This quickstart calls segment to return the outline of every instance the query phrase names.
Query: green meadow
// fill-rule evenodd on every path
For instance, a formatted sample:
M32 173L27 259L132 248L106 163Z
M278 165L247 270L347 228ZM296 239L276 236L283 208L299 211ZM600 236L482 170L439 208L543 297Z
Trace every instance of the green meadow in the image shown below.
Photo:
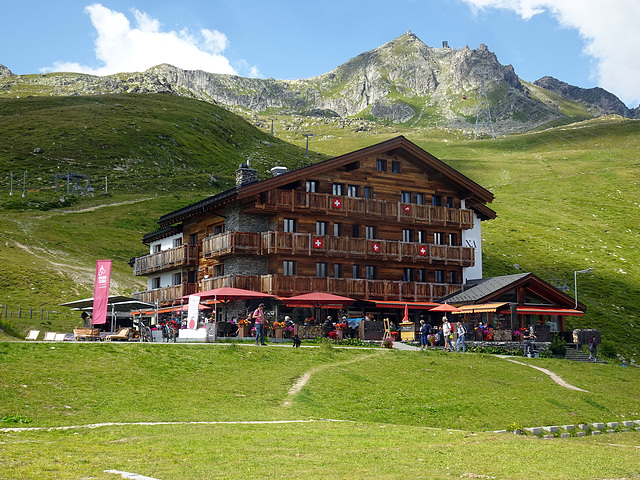
M545 439L495 431L526 427L640 420L640 370L612 364L586 364L553 359L517 359L550 370L581 391L566 389L538 370L493 355L389 350L376 348L337 348L327 344L316 347L256 347L251 345L102 343L42 343L0 342L0 438L1 478L119 478L108 469L162 479L225 478L494 478L509 479L538 478L579 479L640 477L640 432L617 432L596 436Z

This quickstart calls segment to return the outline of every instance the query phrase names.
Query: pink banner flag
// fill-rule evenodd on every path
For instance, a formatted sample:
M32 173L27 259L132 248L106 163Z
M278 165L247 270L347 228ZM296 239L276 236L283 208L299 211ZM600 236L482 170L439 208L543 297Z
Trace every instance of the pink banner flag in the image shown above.
M93 324L105 324L106 320L108 303L111 267L111 260L97 260L96 267L94 290L93 313Z

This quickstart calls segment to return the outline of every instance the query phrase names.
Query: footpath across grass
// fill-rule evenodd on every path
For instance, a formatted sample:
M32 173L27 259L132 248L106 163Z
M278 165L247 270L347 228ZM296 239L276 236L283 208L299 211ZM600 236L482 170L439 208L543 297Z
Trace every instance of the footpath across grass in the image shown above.
M1 478L119 478L105 470L127 471L160 479L227 478L465 478L640 478L639 432L551 440L492 433L514 424L524 427L619 421L640 419L640 370L613 365L585 364L549 359L522 359L550 370L588 393L565 389L539 371L492 355L394 351L379 349L256 347L249 345L177 344L42 343L0 342L0 428L34 428L38 430L3 430L0 438ZM290 389L303 377L307 381L294 395ZM117 424L88 429L85 425L113 422ZM241 423L262 421L299 423ZM140 423L163 422L160 426Z

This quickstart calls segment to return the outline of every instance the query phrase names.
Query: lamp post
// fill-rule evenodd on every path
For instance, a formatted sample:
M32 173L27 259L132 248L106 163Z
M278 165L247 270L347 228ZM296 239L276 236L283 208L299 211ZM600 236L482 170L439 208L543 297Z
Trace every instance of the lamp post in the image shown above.
M577 274L580 273L587 273L591 272L594 268L586 268L588 269L578 271L574 271L574 280L575 296L574 294L575 299L575 303L574 310L577 309L578 302L577 281Z

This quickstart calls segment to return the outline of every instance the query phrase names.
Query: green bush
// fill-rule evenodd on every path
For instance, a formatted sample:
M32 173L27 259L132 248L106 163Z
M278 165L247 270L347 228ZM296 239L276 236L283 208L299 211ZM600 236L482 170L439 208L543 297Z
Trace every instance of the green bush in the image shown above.
M554 334L552 338L550 343L549 350L553 355L560 357L564 357L566 354L566 342L559 334Z

